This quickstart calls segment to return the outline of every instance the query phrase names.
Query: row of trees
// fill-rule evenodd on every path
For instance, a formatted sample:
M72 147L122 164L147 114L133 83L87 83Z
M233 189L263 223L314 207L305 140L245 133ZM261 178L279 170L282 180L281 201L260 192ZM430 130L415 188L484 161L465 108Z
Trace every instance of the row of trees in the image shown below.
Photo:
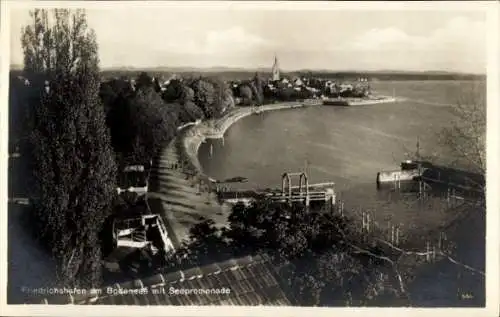
M24 160L29 162L30 175L29 196L32 202L31 224L38 239L49 249L59 265L57 269L58 277L65 285L92 286L99 283L101 258L99 233L115 202L118 167L130 163L148 163L159 149L175 136L179 125L199 119L217 117L235 105L230 88L220 81L201 78L185 81L173 81L163 93L158 82L143 72L137 77L135 87L125 80L112 80L101 84L97 46L95 34L87 25L85 12L81 10L74 11L59 9L52 11L37 9L31 13L32 22L22 30L22 46L24 53L24 63L23 78L12 78L10 108L16 110L11 119L21 119L23 125L16 121L19 131L13 131L17 138L23 140L21 149Z
M11 93L11 109L16 109L11 119L19 128L13 133L20 141L23 159L29 162L30 177L29 196L33 202L30 220L37 237L51 252L59 266L57 270L58 277L64 285L93 286L99 283L101 258L99 233L117 200L115 190L119 167L131 163L148 164L159 150L175 136L179 125L201 119L219 117L234 106L232 91L226 83L216 79L198 78L172 81L163 92L158 81L145 73L139 74L133 87L125 78L101 82L96 38L94 32L88 27L85 12L81 10L72 11L64 9L53 10L51 15L48 10L36 9L31 14L32 22L22 30L22 46L24 53L24 77L12 78Z
M102 83L100 93L107 115L107 123L111 130L112 141L113 147L118 154L121 162L149 162L156 153L176 135L177 127L184 123L191 122L201 119L207 119L219 117L234 106L234 101L232 93L227 84L221 81L201 78L182 80L173 78L163 92L157 80L142 72L137 78L134 87L125 79L115 79Z
M205 78L174 80L163 91L158 82L145 73L138 75L134 88L127 80L116 79L101 83L100 78L97 41L94 32L88 27L85 12L60 9L52 11L37 9L30 13L33 21L22 30L22 46L24 53L24 81L14 80L12 97L11 102L18 104L10 109L25 109L16 118L25 117L17 136L25 141L22 148L23 156L29 162L32 173L28 194L33 202L32 226L40 239L57 260L59 277L66 285L94 285L99 282L101 259L98 240L98 233L113 207L118 167L128 163L148 163L157 151L175 136L179 125L199 119L219 117L235 105L232 87L220 80ZM238 95L252 103L262 104L264 100L264 82L257 76L239 87Z

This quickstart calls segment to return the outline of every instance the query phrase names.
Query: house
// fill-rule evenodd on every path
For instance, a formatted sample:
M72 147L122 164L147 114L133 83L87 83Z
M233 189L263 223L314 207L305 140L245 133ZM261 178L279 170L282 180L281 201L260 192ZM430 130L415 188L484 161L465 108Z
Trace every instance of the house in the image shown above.
M160 252L168 253L175 252L175 247L167 228L168 223L164 222L160 215L154 214L151 210L149 201L144 195L140 196L134 193L128 192L121 195L121 203L117 204L113 209L113 213L107 217L100 234L103 256L103 262L105 269L109 272L129 274L129 273L136 274L142 264L137 255L144 254L154 256Z
M117 190L118 194L126 191L133 192L140 194L145 194L148 190L149 169L144 165L126 165L123 169L119 176Z
M277 90L276 89L276 88L272 83L268 83L267 86L267 88L271 91Z
M159 273L148 277L106 287L89 294L70 295L66 294L57 295L47 298L33 298L33 303L46 304L116 305L230 305L253 306L257 305L276 306L291 306L294 301L291 299L292 295L275 271L274 267L267 255L256 255L236 258L199 267L193 267L188 269L165 273Z
M299 87L305 84L304 83L304 82L299 78L297 78L293 80L293 82L294 86Z
M351 84L346 84L344 83L340 85L340 92L346 91L349 90L353 90L353 85Z

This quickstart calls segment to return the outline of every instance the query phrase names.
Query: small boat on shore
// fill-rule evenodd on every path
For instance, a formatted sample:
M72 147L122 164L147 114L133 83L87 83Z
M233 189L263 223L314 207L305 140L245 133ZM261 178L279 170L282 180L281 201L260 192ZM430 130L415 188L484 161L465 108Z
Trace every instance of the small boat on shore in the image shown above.
M222 182L226 183L243 183L248 182L248 179L244 177L238 176L239 177L235 177L227 179Z

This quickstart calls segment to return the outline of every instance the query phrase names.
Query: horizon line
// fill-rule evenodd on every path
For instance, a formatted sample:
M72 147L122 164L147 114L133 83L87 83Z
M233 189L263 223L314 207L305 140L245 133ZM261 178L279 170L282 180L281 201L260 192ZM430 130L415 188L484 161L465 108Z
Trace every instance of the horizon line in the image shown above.
M305 68L299 69L285 69L281 68L280 72L317 72L340 73L391 73L395 74L414 73L422 74L429 73L438 73L452 75L465 75L486 76L486 72L470 72L454 70L443 70L435 69L415 70L393 69L365 70L343 70L310 68L312 69ZM198 71L209 71L217 69L226 69L228 72L233 71L248 71L246 72L259 71L269 68L270 73L272 68L263 66L249 67L227 66L222 66L216 65L214 66L201 67L195 66L114 66L100 67L100 71L132 70L145 70L166 69L163 71L167 71L170 69L185 69L186 72L195 70ZM22 70L23 65L19 64L9 64L9 71L16 70Z

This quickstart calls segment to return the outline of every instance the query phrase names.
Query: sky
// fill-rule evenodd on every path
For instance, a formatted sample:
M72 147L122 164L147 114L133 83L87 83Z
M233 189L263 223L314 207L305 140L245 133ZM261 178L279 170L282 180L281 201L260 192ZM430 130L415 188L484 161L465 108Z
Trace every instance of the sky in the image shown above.
M346 10L338 11L315 10L305 11L279 10L235 10L230 7L208 8L182 7L108 7L87 9L88 25L96 31L102 68L119 67L229 67L244 68L271 67L275 53L283 70L311 69L346 70L430 70L481 73L486 72L486 18L483 11L372 11ZM22 65L21 28L30 22L28 8L11 10L11 64Z

